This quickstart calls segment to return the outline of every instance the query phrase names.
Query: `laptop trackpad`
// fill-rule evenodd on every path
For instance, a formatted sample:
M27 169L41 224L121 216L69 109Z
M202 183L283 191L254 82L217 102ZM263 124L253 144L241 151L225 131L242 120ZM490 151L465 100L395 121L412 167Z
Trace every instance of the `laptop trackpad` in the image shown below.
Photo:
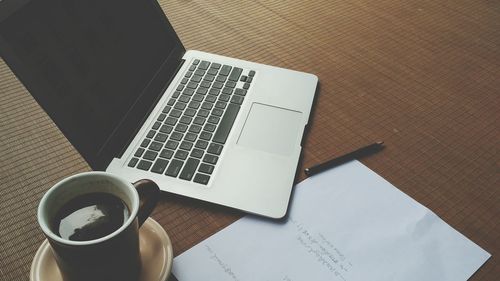
M301 124L302 116L301 112L286 109L269 105L257 103L253 103L251 109L237 143L243 146L281 155L288 155L293 152L300 139L297 135L302 132Z

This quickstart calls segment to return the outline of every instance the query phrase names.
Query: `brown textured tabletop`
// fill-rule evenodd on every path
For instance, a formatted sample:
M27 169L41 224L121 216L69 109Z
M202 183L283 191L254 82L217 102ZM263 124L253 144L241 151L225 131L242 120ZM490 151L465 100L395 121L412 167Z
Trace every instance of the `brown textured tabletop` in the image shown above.
M315 1L291 0L226 1L190 0L167 0L160 3L187 49L195 49L313 73L319 76L320 88L310 131L304 146L304 157L298 170L378 140L384 140L387 146L384 151L361 161L406 193L441 216L445 221L493 255L471 280L498 280L500 273L499 259L500 251L499 117L500 89L500 2L488 0L470 1L319 0ZM66 176L90 169L3 62L0 60L0 280L28 280L31 262L36 250L44 238L36 222L36 207L43 193L53 184ZM242 216L240 212L180 197L164 195L153 217L163 225L172 238L175 254L179 254Z

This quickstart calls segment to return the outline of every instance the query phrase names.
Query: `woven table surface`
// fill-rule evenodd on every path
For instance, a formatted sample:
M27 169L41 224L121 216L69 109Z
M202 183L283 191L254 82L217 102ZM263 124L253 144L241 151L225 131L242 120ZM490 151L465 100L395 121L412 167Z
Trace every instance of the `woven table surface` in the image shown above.
M499 175L500 65L500 1L469 1L320 0L314 1L290 0L226 1L190 0L165 0L160 3L186 48L204 51L317 74L320 80L318 96L311 120L311 129L304 144L304 156L299 166L299 170L379 140L385 141L386 149L361 161L407 194L436 213L453 227L494 255L470 280L496 280L500 275L500 179ZM36 222L36 208L41 197L53 184L67 176L91 169L34 100L4 62L0 61L0 280L29 280L29 271L34 254L44 238ZM152 216L165 228L172 240L176 256L242 216L241 212L190 199L164 194ZM298 173L297 181L304 179L303 173Z

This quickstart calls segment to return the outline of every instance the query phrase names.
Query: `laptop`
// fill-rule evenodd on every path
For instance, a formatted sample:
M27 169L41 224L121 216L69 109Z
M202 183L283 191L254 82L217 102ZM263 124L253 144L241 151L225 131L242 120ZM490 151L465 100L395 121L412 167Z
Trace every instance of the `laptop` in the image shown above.
M318 80L315 75L198 51L186 51L156 0L90 0L86 1L54 0L35 1L27 0L2 0L0 4L0 51L3 59L68 139L94 170L104 170L127 179L132 182L145 178L155 181L161 190L213 203L272 218L281 218L286 214L301 150L301 141L309 118Z

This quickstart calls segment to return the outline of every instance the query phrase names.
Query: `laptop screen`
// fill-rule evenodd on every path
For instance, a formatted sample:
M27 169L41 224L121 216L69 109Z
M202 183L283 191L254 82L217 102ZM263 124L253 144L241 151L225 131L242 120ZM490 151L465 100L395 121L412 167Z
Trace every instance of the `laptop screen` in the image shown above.
M66 136L94 168L103 169L111 156L120 152L114 151L107 151L109 146L114 150L122 149L130 132L121 132L118 142L112 137L119 130L135 131L165 86L149 87L157 82L153 81L157 74L161 72L173 52L179 52L179 45L182 46L155 0L51 0L37 1L17 1L26 3L9 15L0 15L0 51L4 59ZM161 77L163 84L167 83L170 77ZM2 0L6 2L17 0Z

